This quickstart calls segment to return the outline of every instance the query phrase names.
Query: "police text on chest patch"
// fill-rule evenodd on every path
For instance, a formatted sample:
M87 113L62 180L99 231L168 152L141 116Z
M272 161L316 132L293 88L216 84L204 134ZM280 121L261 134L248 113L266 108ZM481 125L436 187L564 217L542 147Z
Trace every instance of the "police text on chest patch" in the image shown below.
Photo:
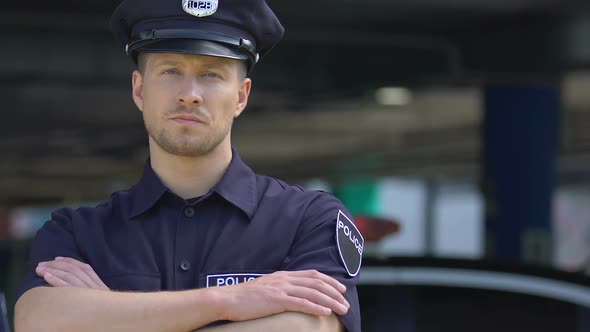
M237 274L225 274L207 275L206 282L206 287L230 286L245 282L251 281L265 274L253 274L239 273Z
M201 17L213 15L217 11L218 5L218 0L182 0L182 4L183 10L189 14L197 17Z
M336 227L336 237L339 253L343 263L349 275L355 277L360 270L364 245L364 238L354 223L340 210L338 212Z

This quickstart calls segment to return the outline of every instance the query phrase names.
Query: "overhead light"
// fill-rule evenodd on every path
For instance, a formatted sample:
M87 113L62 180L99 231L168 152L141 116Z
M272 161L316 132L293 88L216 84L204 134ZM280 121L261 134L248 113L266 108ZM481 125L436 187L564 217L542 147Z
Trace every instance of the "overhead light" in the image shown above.
M375 98L377 102L381 105L388 106L404 106L410 104L412 101L412 94L410 90L406 88L400 87L384 87L376 90L375 94Z

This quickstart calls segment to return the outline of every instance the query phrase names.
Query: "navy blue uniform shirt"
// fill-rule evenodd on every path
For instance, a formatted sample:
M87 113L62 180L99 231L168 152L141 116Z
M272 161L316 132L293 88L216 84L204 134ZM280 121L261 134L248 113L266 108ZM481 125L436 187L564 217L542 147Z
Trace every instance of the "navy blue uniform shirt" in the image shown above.
M351 277L344 266L338 250L336 236L336 221L340 210L350 217L340 201L328 193L304 190L270 177L256 175L233 150L233 158L226 172L218 184L207 195L187 201L174 194L164 186L147 161L141 181L129 190L114 193L110 200L93 208L61 209L54 212L50 220L38 232L32 244L28 271L17 296L34 287L49 285L34 272L38 262L53 260L56 256L71 257L91 265L107 286L113 290L132 291L183 290L236 284L274 271L315 269L337 279L347 287L345 297L351 305L347 315L339 317L347 330L353 332L360 331L360 315L356 284L359 275Z

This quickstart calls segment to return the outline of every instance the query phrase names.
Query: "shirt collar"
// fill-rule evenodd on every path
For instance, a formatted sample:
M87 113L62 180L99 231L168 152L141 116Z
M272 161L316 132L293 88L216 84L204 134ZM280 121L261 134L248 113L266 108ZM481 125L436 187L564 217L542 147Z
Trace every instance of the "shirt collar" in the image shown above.
M237 151L232 148L232 159L229 166L221 180L212 189L226 200L242 210L251 220L255 212L258 205L258 197L256 189L256 175L241 159Z
M232 148L232 160L221 180L211 190L217 193L226 200L243 211L251 220L254 214L258 204L256 189L256 177L254 173L241 159L237 151ZM149 158L145 164L142 179L131 190L133 204L129 218L134 218L145 212L156 204L169 189L160 180L153 170Z
M169 190L161 181L152 169L149 157L145 164L143 174L141 180L131 189L132 201L133 202L129 218L134 218L145 212L157 203L156 202Z

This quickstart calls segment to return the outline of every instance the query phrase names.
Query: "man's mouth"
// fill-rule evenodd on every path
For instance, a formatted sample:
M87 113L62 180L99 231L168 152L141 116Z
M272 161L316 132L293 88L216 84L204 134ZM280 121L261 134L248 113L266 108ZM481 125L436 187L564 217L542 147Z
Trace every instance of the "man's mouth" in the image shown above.
M173 120L178 123L190 125L201 124L205 124L205 121L201 118L193 114L183 113L185 114L181 114L173 116L172 119Z

